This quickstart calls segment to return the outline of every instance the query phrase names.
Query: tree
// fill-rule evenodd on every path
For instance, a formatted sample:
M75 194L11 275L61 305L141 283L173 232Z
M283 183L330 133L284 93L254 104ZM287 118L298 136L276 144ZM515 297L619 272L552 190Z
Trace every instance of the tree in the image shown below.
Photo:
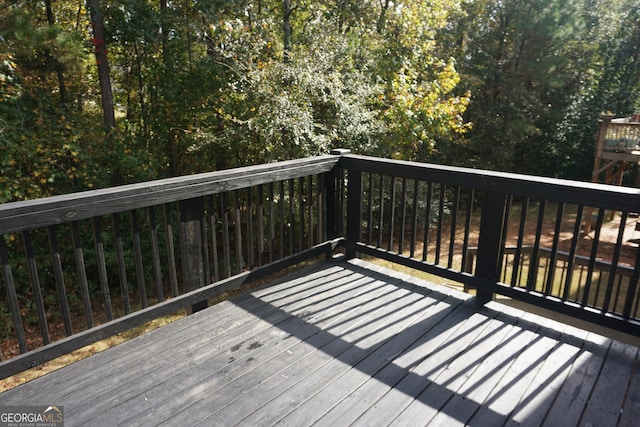
M115 113L114 109L109 64L107 54L106 42L104 24L100 1L98 0L87 0L87 8L90 14L93 31L93 41L100 85L104 122L105 128L108 135L115 127Z
M572 94L579 90L583 70L580 59L581 39L584 35L584 23L581 0L531 1L513 0L505 2L484 1L469 3L468 16L477 17L464 23L468 26L458 37L464 47L458 50L464 78L474 97L465 117L474 125L469 137L468 165L494 169L554 174L556 165L549 161L553 152L552 143L557 125L564 116Z

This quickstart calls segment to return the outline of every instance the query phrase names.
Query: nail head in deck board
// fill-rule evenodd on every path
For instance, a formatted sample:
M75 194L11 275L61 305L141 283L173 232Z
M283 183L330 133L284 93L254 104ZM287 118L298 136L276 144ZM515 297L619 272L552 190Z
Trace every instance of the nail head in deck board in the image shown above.
M218 421L214 413L225 404L233 420L298 421L329 420L329 416L344 414L358 426L385 404L400 405L401 416L385 422L400 422L410 409L424 420L428 412L446 411L440 416L460 424L485 403L473 400L475 395L491 396L495 387L510 387L518 379L509 377L533 368L532 386L523 388L512 401L514 411L548 380L555 361L570 365L562 386L544 404L531 410L548 411L546 425L575 425L582 415L591 396L592 407L610 404L616 407L638 404L637 348L614 342L607 353L610 340L591 334L585 336L561 335L564 325L534 326L543 321L535 316L518 320L524 313L493 302L480 309L455 292L354 259L353 263L324 263L247 294L219 304L1 394L2 404L20 404L26 398L32 401L53 400L64 405L67 425L105 425L116 419L128 423L161 423ZM371 399L351 414L346 400L368 395ZM498 367L504 375L493 379L491 361L508 361L510 368ZM313 408L323 406L317 398L331 397L339 406L331 405L316 413ZM464 387L473 379L486 381L481 390ZM530 367L532 358L516 357L535 353L548 354ZM457 307L439 311L435 307L457 300ZM503 419L508 408L487 414ZM627 380L603 380L605 373ZM552 338L561 340L557 346L546 341ZM504 340L522 330L516 339ZM504 342L496 351L496 342Z

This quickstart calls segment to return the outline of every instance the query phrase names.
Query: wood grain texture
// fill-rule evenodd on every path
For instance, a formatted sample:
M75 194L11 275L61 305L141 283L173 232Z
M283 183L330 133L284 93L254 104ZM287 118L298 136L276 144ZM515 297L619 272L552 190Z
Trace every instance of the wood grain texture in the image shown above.
M638 411L638 348L493 302L481 307L468 295L355 259L350 261L328 261L301 271L247 294L228 300L21 386L0 394L1 404L64 404L66 425L245 425L321 426L452 425L585 425L633 425Z

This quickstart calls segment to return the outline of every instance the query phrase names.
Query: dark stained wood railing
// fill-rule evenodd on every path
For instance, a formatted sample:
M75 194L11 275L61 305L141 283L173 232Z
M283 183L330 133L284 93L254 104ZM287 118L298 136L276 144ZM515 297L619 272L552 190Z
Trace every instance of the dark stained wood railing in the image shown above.
M309 258L331 254L337 243L332 237L339 234L334 213L327 219L327 206L334 210L339 156L333 155L170 179L30 201L0 205L0 260L4 285L0 290L2 347L1 377L7 376L155 318L181 309L198 310L206 306L206 300L238 287L250 279L266 276Z
M359 201L349 200L347 244L355 252L381 258L464 284L468 288L477 288L479 301L487 301L497 293L630 333L640 333L638 278L639 265L635 217L640 209L640 190L629 188L503 173L448 167L349 155L343 157L341 165L347 170L349 182L353 182L347 198L357 197Z
M413 268L474 288L481 303L498 293L627 332L640 333L637 247L632 244L635 221L630 218L640 211L640 193L637 189L365 157L338 150L331 155L151 182L25 202L0 205L0 258L4 286L0 288L2 337L0 377L4 377L155 318L183 309L194 311L205 307L208 299L234 289L252 279L263 277L312 258L331 256L338 246L345 246L346 256L372 256Z
M622 314L624 301L622 297L627 294L634 272L634 268L628 265L620 264L615 265L610 262L597 259L594 264L589 257L577 255L572 256L567 252L559 251L553 252L551 248L537 248L533 246L508 246L504 248L500 277L500 282L515 288L525 289L532 287L540 293L561 295L565 299L578 302L583 299L588 279L596 286L588 299L590 306L615 313ZM465 268L467 272L472 273L475 266L475 259L477 255L477 248L468 248L468 262ZM634 319L640 318L638 299L636 297L630 317ZM533 276L535 280L532 286L527 285ZM532 274L531 268L538 269Z

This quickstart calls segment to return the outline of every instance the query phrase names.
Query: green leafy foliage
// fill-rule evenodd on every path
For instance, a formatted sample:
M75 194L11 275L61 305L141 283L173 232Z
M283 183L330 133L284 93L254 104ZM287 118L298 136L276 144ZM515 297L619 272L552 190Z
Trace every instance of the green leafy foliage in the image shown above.
M0 12L0 141L4 154L0 162L0 201L18 200L143 180L324 153L332 147L345 147L364 154L586 179L591 166L596 118L602 110L624 115L639 107L638 10L631 0L477 1L451 0L290 2L291 49L284 55L283 2L279 0L145 2L126 0L101 0L102 7L117 126L105 135L92 31L85 2L4 2Z

